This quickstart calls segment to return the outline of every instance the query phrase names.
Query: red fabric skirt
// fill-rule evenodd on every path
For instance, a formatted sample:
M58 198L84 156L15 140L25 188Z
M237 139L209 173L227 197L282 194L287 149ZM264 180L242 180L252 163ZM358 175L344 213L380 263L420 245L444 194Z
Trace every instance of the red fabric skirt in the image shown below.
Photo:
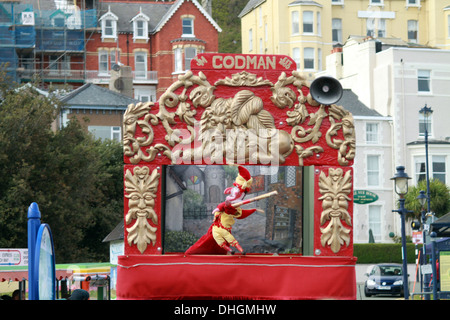
M168 254L164 255L140 255L120 256L118 262L117 299L270 299L274 300L289 299L303 300L310 299L356 299L355 257L311 257L282 255L278 256L264 255L199 255Z

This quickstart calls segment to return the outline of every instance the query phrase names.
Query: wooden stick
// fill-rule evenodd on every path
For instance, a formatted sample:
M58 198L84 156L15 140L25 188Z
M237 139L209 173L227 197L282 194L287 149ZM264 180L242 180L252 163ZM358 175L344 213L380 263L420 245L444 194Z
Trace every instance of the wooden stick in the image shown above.
M273 191L253 198L252 198L239 202L232 204L232 207L236 208L246 204L250 203L267 198L274 195L277 195L278 193L277 191Z

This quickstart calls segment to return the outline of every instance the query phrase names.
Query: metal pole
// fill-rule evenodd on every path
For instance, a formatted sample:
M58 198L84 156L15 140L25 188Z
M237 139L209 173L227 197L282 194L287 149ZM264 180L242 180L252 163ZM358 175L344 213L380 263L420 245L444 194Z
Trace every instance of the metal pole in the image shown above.
M29 207L28 212L28 272L29 294L29 300L37 300L37 295L38 289L35 284L36 283L34 277L34 264L35 266L34 260L35 254L36 240L38 232L41 222L41 214L38 207L37 203L33 202Z
M407 262L406 243L405 221L405 216L407 211L404 206L405 200L402 196L399 199L400 204L400 208L399 212L401 216L401 226L402 246L402 250L403 272L403 278L404 296L405 300L409 300L408 278Z
M438 299L437 290L437 278L436 259L436 240L435 242L436 233L434 232L433 231L430 235L431 239L432 255L432 267L433 287L433 300L440 300Z

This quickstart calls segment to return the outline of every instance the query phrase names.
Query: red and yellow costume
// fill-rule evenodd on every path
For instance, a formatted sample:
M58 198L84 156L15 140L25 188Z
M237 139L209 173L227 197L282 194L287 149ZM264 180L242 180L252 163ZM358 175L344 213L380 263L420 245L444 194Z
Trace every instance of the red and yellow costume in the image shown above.
M242 248L231 233L232 227L235 223L235 219L244 219L256 211L256 209L248 209L234 208L229 200L224 202L220 203L214 211L214 220L212 224L205 235L199 239L196 243L187 250L185 254L225 254L232 251L229 246L234 246L241 252L243 252ZM239 188L239 192L242 194L250 191L252 179L248 171L244 168L240 166L239 169L239 174L234 184L235 187ZM230 192L228 188L224 193Z

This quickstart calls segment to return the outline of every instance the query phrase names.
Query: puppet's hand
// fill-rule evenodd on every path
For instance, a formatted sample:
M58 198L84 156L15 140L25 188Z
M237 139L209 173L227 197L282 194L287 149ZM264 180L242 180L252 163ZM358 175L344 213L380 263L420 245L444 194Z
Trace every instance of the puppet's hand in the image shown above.
M232 215L236 214L237 210L232 206L230 201L228 200L225 201L224 211L228 214Z

